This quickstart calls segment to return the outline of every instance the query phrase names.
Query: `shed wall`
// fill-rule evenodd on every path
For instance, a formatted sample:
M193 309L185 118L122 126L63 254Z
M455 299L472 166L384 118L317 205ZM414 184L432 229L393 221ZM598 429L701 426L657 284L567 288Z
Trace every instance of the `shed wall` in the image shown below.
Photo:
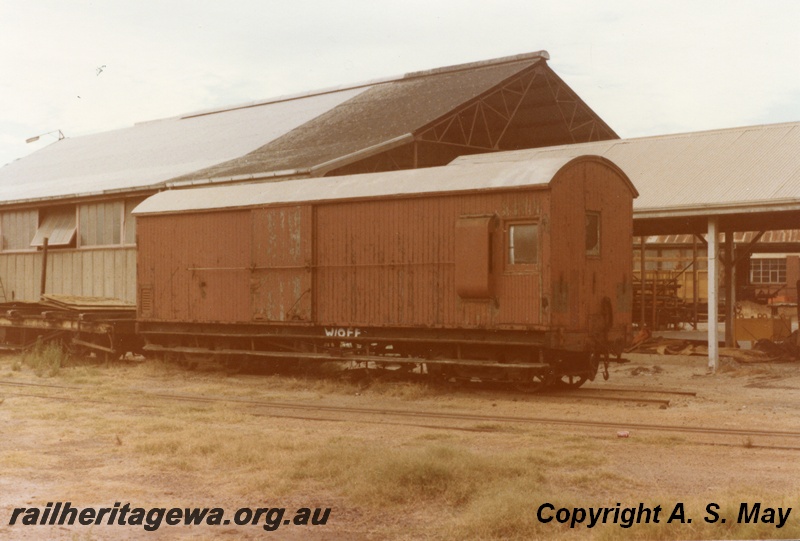
M51 250L48 254L46 287L44 292L51 294L104 297L116 298L131 303L136 301L136 249L132 246L114 248L70 250ZM39 301L42 258L42 252L0 253L0 274L6 301Z

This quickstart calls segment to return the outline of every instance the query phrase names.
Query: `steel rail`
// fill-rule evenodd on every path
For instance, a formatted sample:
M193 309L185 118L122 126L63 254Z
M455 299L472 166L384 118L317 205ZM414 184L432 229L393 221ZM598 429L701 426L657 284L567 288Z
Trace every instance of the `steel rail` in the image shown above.
M494 422L601 428L650 431L751 437L756 436L769 437L800 438L800 431L776 431L744 428L734 429L718 427L678 425L665 425L618 421L602 421L583 419L569 419L546 417L529 417L502 415L489 415L381 408L368 408L348 406L330 406L212 396L204 396L185 394L152 392L144 389L128 388L119 390L140 396L144 396L181 401L207 403L233 403L275 409L387 416L421 419L440 419L476 422ZM38 387L75 390L92 390L88 387L39 384L6 381L0 380L0 385ZM49 397L42 395L38 397L57 399L66 397Z

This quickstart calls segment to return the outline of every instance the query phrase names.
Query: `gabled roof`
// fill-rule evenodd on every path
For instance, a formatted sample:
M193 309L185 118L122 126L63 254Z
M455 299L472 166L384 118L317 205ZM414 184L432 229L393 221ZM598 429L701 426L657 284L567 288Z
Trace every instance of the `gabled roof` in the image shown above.
M607 158L619 166L628 176L641 195L634 203L634 219L695 217L707 215L776 210L800 210L800 122L796 122L651 137L598 142L523 151L512 153L507 152L460 157L453 164L479 164L508 162L528 159L532 156L549 156L561 158L586 154L595 154Z
M584 129L578 141L617 138L616 134L581 102L566 87L546 65L547 53L541 52L484 62L409 74L388 84L375 85L348 101L245 156L187 175L184 179L225 179L258 174L265 171L294 171L311 167L311 175L316 176L363 157L362 150L377 151L417 139L427 143L459 144L465 147L463 152L488 151L495 141L465 141L447 137L447 130L465 132L476 123L503 123L498 112L510 115L509 106L518 105L526 109L515 111L520 120L528 116L526 124L515 128L529 131L527 147L538 146L535 138L548 145L575 142L569 127L580 126ZM476 115L441 126L438 134L434 128L436 121L472 102L534 66L548 70L547 76L543 76L533 85L534 76L518 82L518 88L504 90L509 95L526 93L525 85L535 86L530 98L522 102L507 100L506 104L499 100ZM559 109L555 93L560 90L564 102L575 101L575 105L564 111ZM570 124L562 117L565 112L573 116ZM497 145L498 149L512 149L518 147ZM543 138L540 131L548 131ZM486 118L490 113L498 116Z
M157 189L173 184L242 181L260 179L320 176L335 169L417 140L420 145L437 145L450 151L438 164L422 162L418 165L439 165L462 153L570 142L614 138L618 136L547 67L547 52L539 52L465 65L407 74L401 77L185 115L137 124L129 128L62 140L0 168L0 204ZM485 133L500 133L512 146L505 146Z

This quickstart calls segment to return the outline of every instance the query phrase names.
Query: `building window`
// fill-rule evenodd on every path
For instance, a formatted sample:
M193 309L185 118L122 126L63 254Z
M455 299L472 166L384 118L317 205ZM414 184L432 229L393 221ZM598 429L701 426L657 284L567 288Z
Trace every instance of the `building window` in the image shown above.
M30 250L32 240L38 227L38 212L35 210L22 210L18 211L8 211L0 214L0 233L2 236L2 250L7 251Z
M123 201L107 201L96 203L84 204L79 206L80 226L80 247L121 245L123 211Z
M585 247L587 256L600 256L600 212L586 212L586 228Z
M131 212L138 204L142 202L143 198L128 199L84 204L79 206L79 226L80 247L87 247L130 245L135 245L136 240L135 219Z
M508 227L508 263L512 265L521 264L536 264L538 260L538 226L535 224L515 224Z
M782 284L786 283L786 258L754 258L750 260L750 284Z
M40 210L38 228L30 244L31 246L40 247L44 245L44 238L48 239L48 246L57 247L65 247L74 246L76 231L76 214L74 205L66 207L46 208Z

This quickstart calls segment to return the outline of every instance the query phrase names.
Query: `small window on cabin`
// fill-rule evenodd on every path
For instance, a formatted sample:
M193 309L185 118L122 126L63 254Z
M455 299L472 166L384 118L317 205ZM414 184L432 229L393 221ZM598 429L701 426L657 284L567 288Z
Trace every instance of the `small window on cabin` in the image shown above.
M511 265L528 264L536 264L538 260L538 226L535 224L513 224L508 227L508 262Z
M600 213L596 212L586 212L586 256L600 256Z
M44 245L44 238L48 239L48 246L55 247L74 247L76 232L76 211L74 206L63 207L47 208L39 210L39 224L30 246L41 247Z

